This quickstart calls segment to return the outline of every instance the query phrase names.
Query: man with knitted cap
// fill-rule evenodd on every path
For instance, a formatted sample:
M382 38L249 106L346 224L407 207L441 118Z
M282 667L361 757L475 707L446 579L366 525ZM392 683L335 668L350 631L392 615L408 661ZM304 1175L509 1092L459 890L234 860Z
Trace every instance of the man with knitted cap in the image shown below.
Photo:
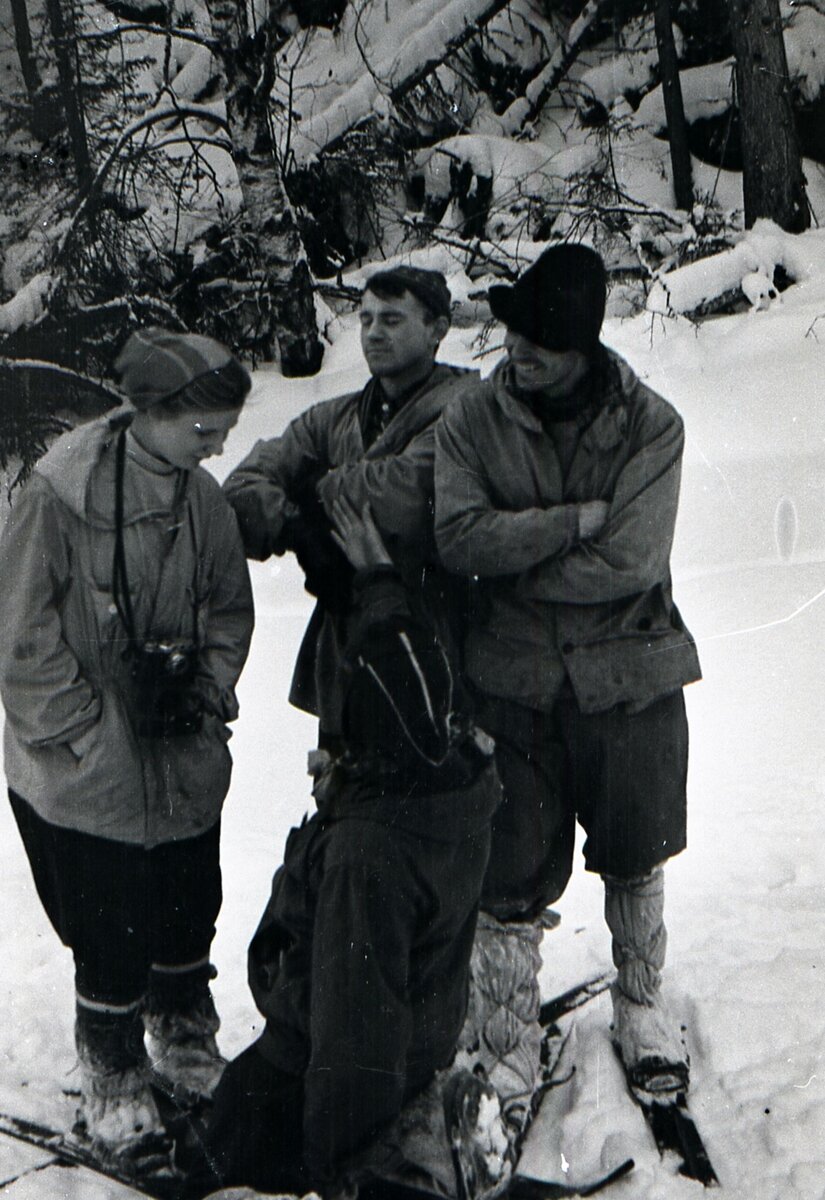
M672 600L669 561L678 501L684 426L674 408L638 380L628 365L598 340L606 302L606 274L600 255L583 245L561 244L546 250L515 284L491 287L491 313L505 325L505 355L486 381L452 405L437 428L435 536L442 561L449 570L478 578L484 616L465 638L465 671L478 696L477 718L494 739L505 799L493 820L493 844L481 904L502 933L521 930L562 894L571 875L576 821L585 829L584 865L603 877L617 976L614 992L614 1036L632 1080L644 1089L663 1090L687 1085L687 1057L677 1027L666 1012L659 991L665 952L662 862L685 847L687 735L682 686L701 677L695 647Z

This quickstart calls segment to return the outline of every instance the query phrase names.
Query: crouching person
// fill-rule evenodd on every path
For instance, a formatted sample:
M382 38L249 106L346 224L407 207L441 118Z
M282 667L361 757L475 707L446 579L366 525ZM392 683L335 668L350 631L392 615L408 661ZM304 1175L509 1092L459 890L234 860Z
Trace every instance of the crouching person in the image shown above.
M223 1066L214 1038L219 1023L210 993L210 949L222 896L219 857L220 814L231 773L227 724L238 715L234 687L246 657L253 623L251 588L236 521L217 484L198 464L221 451L251 385L247 372L224 347L207 338L151 328L131 335L116 365L134 410L82 426L62 435L37 465L12 509L0 545L4 584L0 598L0 689L6 714L5 767L12 805L41 901L60 939L73 951L76 989L76 1042L80 1065L80 1125L101 1157L135 1161L154 1153L164 1132L149 1080L159 1081L184 1099L213 1090ZM143 1039L147 1030L157 1070L153 1076Z
M318 812L290 834L269 903L250 947L250 983L267 1026L259 1039L229 1065L217 1092L207 1143L211 1185L247 1184L265 1191L301 1191L311 1187L330 1198L372 1173L369 1148L409 1101L451 1062L466 1011L469 961L476 925L479 895L488 859L491 816L500 799L490 744L457 709L449 664L429 625L413 613L409 595L392 565L368 508L360 517L347 501L334 503L335 538L356 569L341 670L343 751L335 758L321 750L310 756Z

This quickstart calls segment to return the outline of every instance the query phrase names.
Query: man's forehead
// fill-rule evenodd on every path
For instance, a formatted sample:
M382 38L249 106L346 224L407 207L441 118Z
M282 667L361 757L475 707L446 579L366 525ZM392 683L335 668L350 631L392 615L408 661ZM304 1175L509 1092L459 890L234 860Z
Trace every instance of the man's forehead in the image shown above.
M366 310L387 313L395 312L406 315L413 313L426 313L426 308L413 293L406 289L397 297L382 297L367 289L362 294L360 307L362 311Z

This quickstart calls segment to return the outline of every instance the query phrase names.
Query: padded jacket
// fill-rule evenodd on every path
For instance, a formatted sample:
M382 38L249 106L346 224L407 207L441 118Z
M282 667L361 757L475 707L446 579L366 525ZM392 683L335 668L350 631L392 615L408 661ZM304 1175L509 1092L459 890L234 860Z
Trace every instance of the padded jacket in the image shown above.
M432 373L391 419L386 428L366 450L359 417L363 406L364 390L314 405L289 424L282 436L258 442L245 460L228 476L223 488L236 513L248 556L262 560L291 548L284 531L289 518L296 515L295 497L312 481L319 480L317 492L329 517L336 497L345 495L359 512L369 504L397 567L406 581L422 587L422 565L427 565L429 576L439 576L432 526L434 432L436 423L449 400L477 378L477 374L437 363ZM299 653L289 698L295 706L319 716L325 732L340 734L342 700L339 670L345 634L344 617L329 614L319 603L308 627ZM424 590L435 596L440 585L436 577Z
M565 478L551 434L531 408L508 390L505 364L448 408L436 436L436 540L443 564L452 571L478 577L482 593L481 618L467 633L464 670L480 690L548 711L568 679L583 712L594 713L624 702L638 708L701 677L695 645L673 602L669 561L677 511L684 436L682 420L671 405L639 381L627 363L607 350L596 414L582 430ZM584 542L578 538L578 505L597 499L609 504L607 521L598 536Z

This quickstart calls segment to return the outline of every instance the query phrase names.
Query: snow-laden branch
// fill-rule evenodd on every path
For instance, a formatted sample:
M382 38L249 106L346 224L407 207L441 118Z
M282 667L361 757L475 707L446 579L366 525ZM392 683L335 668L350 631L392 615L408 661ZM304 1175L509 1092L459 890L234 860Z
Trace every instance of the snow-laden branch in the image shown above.
M18 290L10 300L0 306L0 333L9 335L36 323L44 314L57 281L55 276L46 272L40 272Z
M12 379L15 374L31 376L33 373L41 383L64 389L75 388L82 393L92 394L108 407L114 407L123 404L125 396L114 387L105 382L97 380L60 364L38 359L20 358L11 358L0 356L0 374Z
M426 40L423 44L425 55L419 67L399 83L392 86L390 94L392 101L396 103L417 86L448 58L482 30L508 4L510 0L492 0L476 17L469 17L463 30L451 38L444 44L434 46Z
M354 82L324 110L300 122L292 133L292 149L298 161L304 161L335 144L351 129L365 120L386 115L391 105L419 83L506 6L504 0L420 0L393 30L393 50L377 56L363 75Z
M524 95L513 102L500 117L502 133L509 136L516 133L529 120L538 114L551 93L559 84L577 53L579 44L607 0L589 0L580 15L573 21L565 41L559 44L548 62L529 84Z

